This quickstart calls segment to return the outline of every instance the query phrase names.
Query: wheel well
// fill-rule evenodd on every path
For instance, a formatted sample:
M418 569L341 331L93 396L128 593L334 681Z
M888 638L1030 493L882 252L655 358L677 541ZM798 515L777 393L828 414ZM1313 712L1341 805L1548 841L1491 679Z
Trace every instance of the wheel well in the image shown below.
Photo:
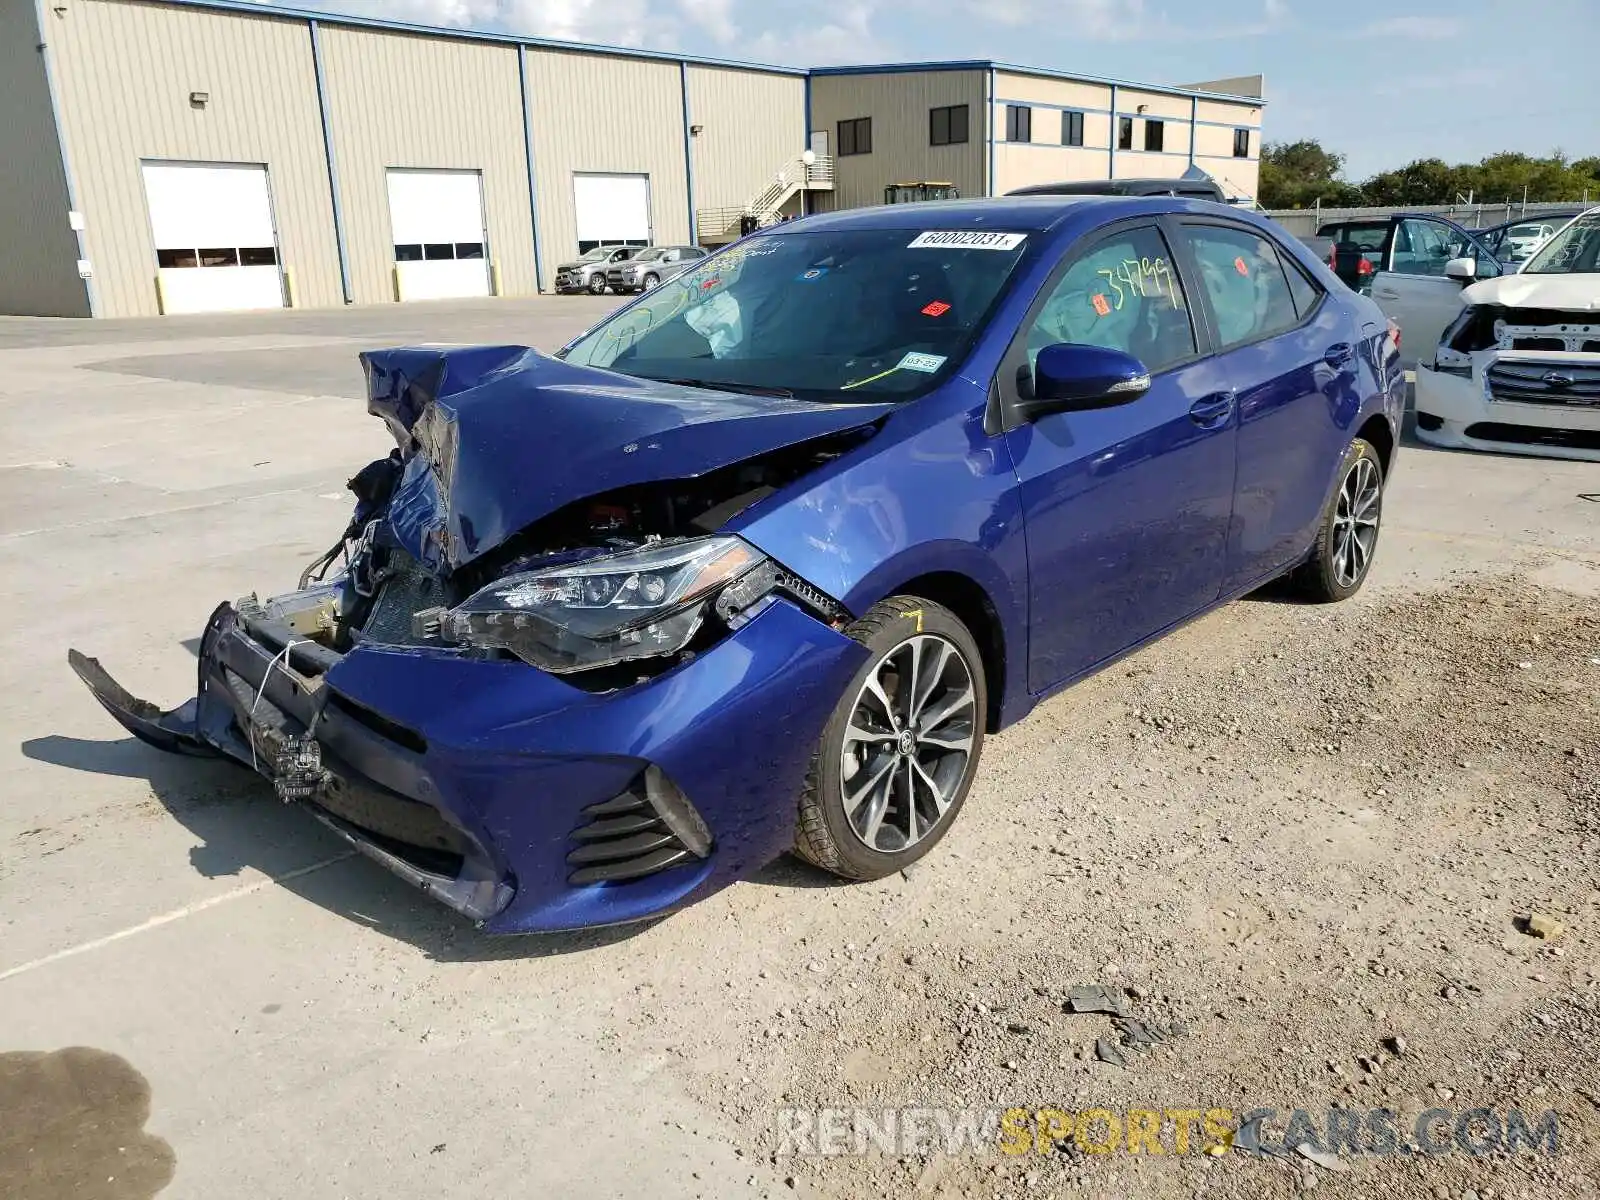
M1371 443L1378 452L1386 479L1389 473L1395 447L1394 434L1386 417L1375 414L1364 423L1356 435Z
M917 577L894 589L895 594L916 596L942 605L956 615L972 634L982 656L988 692L987 730L992 733L998 728L1004 694L1006 661L1003 631L997 611L984 589L970 577L952 572L938 572Z

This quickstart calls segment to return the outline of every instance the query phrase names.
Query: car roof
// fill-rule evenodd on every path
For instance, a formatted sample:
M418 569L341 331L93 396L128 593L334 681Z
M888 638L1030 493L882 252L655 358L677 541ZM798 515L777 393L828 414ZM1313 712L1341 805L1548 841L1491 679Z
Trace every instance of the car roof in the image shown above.
M1098 223L1119 217L1184 212L1215 214L1220 210L1231 214L1244 215L1235 207L1187 197L1100 195L1043 195L932 201L857 208L803 218L762 232L847 230L851 229L988 230L999 228L1020 232L1049 232L1070 217L1091 217Z

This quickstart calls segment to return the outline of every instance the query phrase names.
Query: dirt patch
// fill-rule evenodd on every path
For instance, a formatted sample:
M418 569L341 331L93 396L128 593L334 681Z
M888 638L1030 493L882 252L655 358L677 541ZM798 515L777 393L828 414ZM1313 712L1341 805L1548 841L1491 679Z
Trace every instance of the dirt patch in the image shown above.
M50 1052L0 1052L0 1195L15 1200L147 1200L173 1180L175 1158L168 1143L143 1131L150 1114L151 1091L145 1078L120 1056L93 1049L76 1047Z
M1434 593L1312 608L1257 599L1232 606L1076 688L989 744L979 785L948 841L911 874L843 894L837 943L802 945L790 979L739 1007L698 1077L703 1096L732 1119L750 1156L774 1162L796 1190L822 1196L1284 1196L1315 1188L1324 1196L1590 1197L1600 1165L1600 950L1600 612L1592 599L1504 578L1467 582ZM1397 1112L1393 1155L1340 1153L1342 1171L1229 1147L1176 1155L1169 1124L1163 1154L1093 1153L1046 1137L1042 1153L815 1157L780 1154L779 1108L1002 1107L1090 1109L1278 1111L1263 1127L1276 1138L1298 1108L1326 1135L1330 1109ZM1424 1110L1557 1113L1558 1152L1403 1154ZM1111 1015L1063 1012L1069 987L1089 981L1119 990L1158 1032L1153 1049L1134 1049ZM1561 924L1558 937L1537 938L1518 925L1536 913ZM1097 1061L1099 1039L1127 1058L1124 1067ZM1467 1141L1483 1149L1481 1121Z

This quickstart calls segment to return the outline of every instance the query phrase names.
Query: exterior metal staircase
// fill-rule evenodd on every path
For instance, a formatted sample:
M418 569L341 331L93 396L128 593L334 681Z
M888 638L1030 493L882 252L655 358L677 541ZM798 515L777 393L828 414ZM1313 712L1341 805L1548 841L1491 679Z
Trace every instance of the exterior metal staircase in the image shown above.
M744 205L702 208L696 212L696 232L701 243L720 243L734 240L740 236L742 218L754 217L759 227L776 223L784 206L798 193L804 191L832 191L834 186L834 164L831 156L812 155L809 163L804 155L798 155L781 166L765 189Z

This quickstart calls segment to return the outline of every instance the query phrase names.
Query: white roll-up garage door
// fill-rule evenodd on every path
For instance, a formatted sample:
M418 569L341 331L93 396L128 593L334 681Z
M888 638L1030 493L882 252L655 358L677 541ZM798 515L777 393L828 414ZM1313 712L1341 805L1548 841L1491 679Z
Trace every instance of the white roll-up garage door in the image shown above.
M649 177L644 174L574 174L574 192L579 254L597 246L613 244L649 245L651 240Z
M283 307L284 295L266 168L259 165L145 162L142 167L157 258L163 312L172 313L239 310Z
M491 294L480 173L476 171L391 169L387 174L399 298L403 301L484 296Z

